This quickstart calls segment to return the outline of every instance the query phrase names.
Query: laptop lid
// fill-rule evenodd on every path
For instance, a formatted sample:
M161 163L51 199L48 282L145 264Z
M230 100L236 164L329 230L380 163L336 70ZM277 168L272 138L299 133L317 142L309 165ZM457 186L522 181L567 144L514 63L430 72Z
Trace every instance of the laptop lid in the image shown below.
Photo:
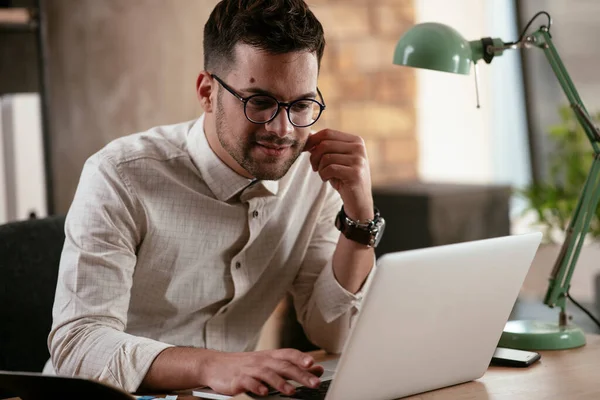
M7 391L12 395L17 396L22 400L43 400L50 399L73 400L135 400L135 397L117 388L97 381L86 379L69 377L45 375L38 373L6 371L0 371L0 389Z
M347 341L326 399L331 400L386 400L399 398L477 379L485 373L506 323L542 238L542 233L531 233L387 254L381 257L351 334Z

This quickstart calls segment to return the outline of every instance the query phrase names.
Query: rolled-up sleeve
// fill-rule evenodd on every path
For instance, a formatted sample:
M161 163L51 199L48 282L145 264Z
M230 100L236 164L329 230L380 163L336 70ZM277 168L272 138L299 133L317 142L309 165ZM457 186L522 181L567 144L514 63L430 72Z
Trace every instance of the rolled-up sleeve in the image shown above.
M368 287L376 268L373 267L361 289L356 293L351 293L341 286L335 277L332 264L333 256L340 234L334 224L336 216L341 207L342 202L338 195L331 189L322 209L308 250L299 273L294 282L292 290L294 305L298 318L311 342L330 353L340 353L352 327L354 318L358 313L364 294Z
M78 188L66 220L65 230L66 238L61 259L53 313L53 324L48 341L53 366L57 374L95 379L120 387L131 392L137 390L155 357L170 345L146 338L131 335L124 332L136 259L135 251L142 238L145 227L145 218L142 205L137 201L128 182L119 172L119 167L97 153L87 161L83 170Z

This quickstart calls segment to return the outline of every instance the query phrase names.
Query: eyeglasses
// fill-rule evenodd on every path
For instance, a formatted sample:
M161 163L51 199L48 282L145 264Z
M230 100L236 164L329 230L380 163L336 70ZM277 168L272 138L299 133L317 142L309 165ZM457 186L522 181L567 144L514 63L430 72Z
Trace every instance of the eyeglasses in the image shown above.
M318 88L317 91L322 103L314 99L300 99L287 103L279 101L270 95L262 94L256 94L246 97L241 96L233 89L215 75L210 75L225 89L244 104L244 112L247 119L251 122L257 124L264 124L273 120L278 114L281 107L285 108L287 112L288 118L291 124L297 127L307 127L313 125L318 119L323 111L326 107L324 103L323 98Z

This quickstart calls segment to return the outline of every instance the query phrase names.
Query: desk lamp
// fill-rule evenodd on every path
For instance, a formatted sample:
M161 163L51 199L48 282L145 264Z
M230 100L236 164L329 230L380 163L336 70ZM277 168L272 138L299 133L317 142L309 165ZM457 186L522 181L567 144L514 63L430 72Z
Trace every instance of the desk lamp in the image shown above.
M543 303L552 308L560 307L558 323L535 321L509 321L506 325L498 345L504 347L531 350L545 350L574 348L585 345L585 337L582 330L569 322L566 311L566 300L569 295L570 282L586 234L600 198L600 131L594 124L584 105L552 42L550 31L552 20L547 12L541 11L531 19L516 42L504 42L498 38L483 38L479 40L467 41L454 28L438 23L423 23L415 25L402 36L396 46L393 60L394 64L468 75L472 64L474 64L476 84L477 85L477 62L482 59L488 64L497 56L510 49L537 48L543 51L575 114L578 122L583 128L593 148L594 156L592 166L567 229L565 238L549 279L549 285ZM536 18L542 15L547 18L547 23L528 35L528 29ZM477 107L479 107L479 96L477 91Z

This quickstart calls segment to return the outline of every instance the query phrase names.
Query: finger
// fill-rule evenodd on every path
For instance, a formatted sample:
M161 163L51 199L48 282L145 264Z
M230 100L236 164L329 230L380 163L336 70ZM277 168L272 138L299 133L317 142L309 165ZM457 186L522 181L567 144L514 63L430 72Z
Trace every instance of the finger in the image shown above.
M319 163L317 169L321 170L332 164L344 165L345 166L354 167L358 169L362 168L365 164L364 159L358 155L352 154L345 154L327 153L329 154L324 154Z
M276 372L287 379L291 379L303 385L310 387L316 388L320 383L320 381L317 376L316 376L307 370L287 361L273 359L274 363L272 367Z
M268 389L261 381L254 378L247 375L241 378L237 386L233 390L233 395L235 395L246 392L250 392L257 395L262 396L266 396L268 393Z
M302 151L310 151L314 148L315 144L319 141L316 139L311 139L316 135L314 134L310 134L308 137L306 142Z
M298 350L289 348L287 349L280 349L270 352L270 356L276 359L287 361L295 364L300 367L304 368L308 368L314 364L314 359L313 357Z
M348 142L352 142L357 140L357 136L343 132L330 129L324 129L309 136L305 145L304 150L308 152L312 148L320 143L325 140L334 140Z
M319 175L324 182L329 182L337 191L343 185L349 188L361 185L361 180L364 173L358 170L354 167L349 167L344 165L332 164L318 171Z
M314 170L318 169L318 166L321 158L326 154L357 154L362 156L366 156L366 152L360 143L352 143L326 140L322 142L311 150L310 160Z
M346 166L337 164L332 164L318 171L319 175L323 181L327 182L333 179L336 179L343 183L347 184L351 184L352 182L356 181L358 176L360 175L355 167Z
M264 367L257 370L254 378L258 379L263 382L266 383L276 390L287 395L292 395L296 389L289 383L280 375L280 371L274 370L268 367Z
M337 191L338 191L342 188L341 187L342 182L337 179L331 179L328 181L333 188Z
M318 377L320 377L323 375L324 371L324 367L321 365L316 365L316 364L308 368L308 372Z

